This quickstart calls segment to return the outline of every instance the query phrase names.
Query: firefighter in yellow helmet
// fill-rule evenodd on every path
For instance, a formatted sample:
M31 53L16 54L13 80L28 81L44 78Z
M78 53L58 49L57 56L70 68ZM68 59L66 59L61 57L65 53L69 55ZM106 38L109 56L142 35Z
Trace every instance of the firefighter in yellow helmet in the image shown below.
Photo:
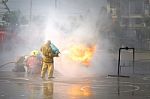
M53 54L51 46L50 47L51 42L49 39L46 43L46 44L43 45L40 50L41 50L41 51L43 55L43 63L42 67L41 74L42 79L45 79L45 75L48 70L48 79L53 78L54 64L53 65L54 60L53 57L54 59L54 54Z

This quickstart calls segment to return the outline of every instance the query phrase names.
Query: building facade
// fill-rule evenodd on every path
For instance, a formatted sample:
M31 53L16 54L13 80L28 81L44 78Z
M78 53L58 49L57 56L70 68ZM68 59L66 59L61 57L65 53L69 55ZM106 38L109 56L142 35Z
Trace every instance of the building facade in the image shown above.
M5 20L4 22L5 14L10 12L10 11L6 3L9 1L7 0L0 0L0 51L4 50L3 49L4 42L6 37L6 27L8 24Z
M147 19L147 21L149 21L150 13L150 0L107 0L107 11L111 16L112 20L114 24L117 22L118 22L121 29L120 37L121 42L120 46L126 46L133 47L137 49L148 50L150 50L150 32L146 23L145 19Z

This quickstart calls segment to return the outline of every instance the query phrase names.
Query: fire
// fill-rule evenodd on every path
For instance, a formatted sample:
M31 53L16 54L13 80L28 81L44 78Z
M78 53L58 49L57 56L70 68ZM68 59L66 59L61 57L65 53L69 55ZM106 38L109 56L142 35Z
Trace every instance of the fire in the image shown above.
M70 47L68 51L68 57L72 60L77 62L82 63L82 64L87 66L91 64L90 63L92 59L94 53L96 49L96 46L94 45L90 46L82 45L74 45Z

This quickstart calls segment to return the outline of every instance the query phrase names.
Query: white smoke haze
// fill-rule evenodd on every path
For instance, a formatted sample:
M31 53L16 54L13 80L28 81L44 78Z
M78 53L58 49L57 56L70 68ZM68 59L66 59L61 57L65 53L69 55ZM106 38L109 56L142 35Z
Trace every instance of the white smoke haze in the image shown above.
M29 54L32 50L38 49L39 50L41 46L44 42L45 41L49 39L53 43L59 48L61 55L60 53L59 57L55 58L55 70L62 74L63 75L69 77L80 77L84 76L97 75L97 74L101 75L111 73L113 64L112 60L111 55L108 51L109 47L110 48L111 44L108 39L104 38L102 34L103 29L109 28L110 20L105 12L100 9L95 11L94 9L88 9L85 13L77 15L67 15L63 14L63 11L55 11L53 8L51 12L45 19L45 23L44 21L42 27L39 27L36 23L32 22L31 24L26 26L22 26L22 28L20 28L20 31L17 36L22 39L18 41L17 40L18 44L16 43L12 46L16 46L16 47L8 53L13 53L12 58L10 59L16 58L15 57ZM67 56L67 50L73 45L79 45L81 44L89 46L94 45L96 46L96 50L91 61L91 63L89 67L84 66L80 63L70 60ZM9 55L7 53L7 57L11 57Z
M104 22L109 20L107 16L103 15L100 16L99 13L95 13L88 11L88 14L80 16L72 16L72 18L70 18L67 16L62 16L61 14L55 13L53 18L52 16L48 22L47 27L45 30L45 40L49 39L59 48L61 53L59 58L55 58L55 69L61 73L62 74L66 76L76 77L87 76L95 74L103 74L110 73L110 72L112 69L112 61L111 57L108 52L109 46L110 48L109 42L110 44L109 40L105 39L106 38L101 37L100 29ZM68 59L66 50L70 48L73 45L81 45L79 44L88 45L96 45L96 51L93 56L90 66L88 67L85 66L80 63L78 63L69 59ZM99 23L100 21L99 26L96 26L98 21ZM104 18L104 16L106 20L99 18Z

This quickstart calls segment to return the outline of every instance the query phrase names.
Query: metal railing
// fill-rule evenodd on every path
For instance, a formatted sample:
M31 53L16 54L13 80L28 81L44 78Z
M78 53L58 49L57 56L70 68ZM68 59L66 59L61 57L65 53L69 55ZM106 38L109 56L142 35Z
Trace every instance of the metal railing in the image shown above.
M119 48L119 52L118 61L118 65L117 70L118 68L117 73L117 75L109 75L107 76L116 77L128 77L130 76L122 75L121 74L121 67L123 66L120 65L121 61L121 51L124 50L132 50L132 58L133 72L132 72L134 75L134 69L135 55L135 48L131 48L125 47L123 48Z

